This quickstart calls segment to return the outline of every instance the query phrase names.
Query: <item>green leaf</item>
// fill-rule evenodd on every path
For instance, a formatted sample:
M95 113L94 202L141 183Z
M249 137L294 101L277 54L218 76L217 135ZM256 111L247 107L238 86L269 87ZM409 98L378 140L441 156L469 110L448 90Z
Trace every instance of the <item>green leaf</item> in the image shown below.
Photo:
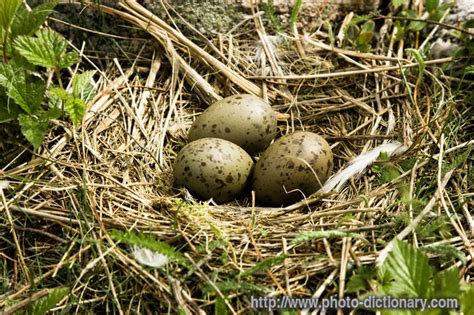
M19 114L18 119L22 133L25 137L33 146L36 149L41 145L47 132L48 126L48 120L43 118L36 118L36 117L24 114Z
M407 0L393 0L391 1L392 5L395 9L399 7L407 2Z
M287 255L278 255L280 256L270 257L265 259L258 263L254 266L240 273L240 276L243 277L251 275L255 273L265 271L271 268L272 266L277 265L283 262L283 260L287 258Z
M410 21L410 22L407 27L408 30L416 31L420 31L425 28L427 24L425 22L417 21ZM409 18L416 19L420 19L420 17L415 10L408 10L404 12L403 11L403 15Z
M61 58L58 67L62 69L69 67L79 62L80 58L78 53L74 51L72 52L68 52L62 57Z
M357 40L357 50L364 52L368 52L370 49L370 43L373 37L373 33L371 32L362 32L358 35Z
M21 112L19 107L7 97L3 89L1 87L0 89L0 124L8 122L17 119L18 116Z
M392 163L388 162L386 162L381 165L379 169L380 173L380 180L379 180L381 185L387 183L388 183L398 178L401 174L397 167Z
M464 75L467 75L474 74L474 65L471 65L467 66L464 70Z
M220 314L224 315L228 314L227 310L227 306L224 299L220 297L219 296L216 300L215 308L214 313L215 314L220 315Z
M85 102L89 102L96 95L94 86L91 82L92 78L96 71L86 71L81 74L75 76L72 80L73 96L81 99L85 101Z
M44 82L38 81L33 82L17 81L15 80L7 91L7 95L14 99L17 104L24 110L28 113L35 113L39 108L43 99L44 95L45 86Z
M427 24L424 22L415 21L411 21L408 26L408 30L411 30L416 32L419 31L423 30L426 26Z
M11 24L19 7L22 3L22 1L20 0L1 0L0 3L0 25L4 31L3 34L4 35L8 32Z
M361 29L361 32L373 32L375 28L375 22L371 20L367 20L363 25Z
M206 253L207 251L211 252L215 250L217 248L225 248L227 244L227 242L223 239L216 239L206 244L205 242L197 247L197 251L200 253Z
M462 310L464 314L470 314L471 311L474 310L474 286L470 285L467 290L462 293L460 300L461 306L461 310Z
M393 289L393 275L390 273L387 262L383 264L383 265L378 268L377 267L377 272L378 288L377 293L383 295L391 295L396 296L395 291L397 291Z
M50 310L68 294L70 290L66 287L61 287L51 290L47 296L43 297L38 300L31 303L30 307L29 314L40 315L46 314Z
M429 20L438 21L441 19L445 12L445 10L444 10L439 9L431 12L428 17Z
M33 35L46 20L49 15L57 4L57 1L52 1L41 4L28 11L24 6L20 6L12 23L11 28L11 32L13 37L15 38L20 35Z
M281 33L282 29L282 26L279 17L279 15L277 15L273 1L274 0L269 0L265 2L264 3L264 10L266 18L269 20L276 33Z
M407 295L413 297L426 297L428 292L429 280L432 274L432 269L428 262L428 257L419 250L409 244L405 244L403 241L396 239L394 247L390 253L386 262L388 270L393 276L394 280L393 284L393 288L399 292L403 292Z
M346 286L346 289L348 293L356 293L360 291L364 291L367 290L368 286L367 279L366 279L362 276L358 274L356 274L351 277Z
M377 269L373 267L367 266L362 266L357 269L357 273L353 274L347 284L347 292L352 293L368 290L369 288L368 283L376 277L377 273Z
M405 50L412 54L415 58L418 64L418 80L421 80L424 74L424 70L426 66L425 61L423 57L420 52L416 49L409 48Z
M82 100L78 98L72 98L72 97L65 101L65 109L72 121L74 125L78 126L81 122L86 110L86 103Z
M360 15L362 16L357 16L352 19L345 27L343 32L346 36L350 28L353 28L358 24L362 22L365 22L372 18L372 16L370 15ZM358 27L355 28L358 29Z
M67 92L65 89L57 87L53 87L49 89L48 89L46 93L46 94L48 98L48 107L51 108L57 108L61 110L63 109L62 104L68 99L73 97L69 94Z
M43 113L41 117L42 117L49 120L56 119L57 119L62 116L62 112L61 108L57 107L50 107L48 110Z
M0 86L4 87L7 95L14 100L16 104L20 106L26 113L33 113L40 108L44 96L45 84L44 82L38 80L31 82L27 81L26 78L25 71L22 69L14 66L12 62L8 64L0 64Z
M48 89L47 93L48 97L54 97L61 100L66 100L72 96L63 88L57 87L53 87L49 89Z
M463 23L463 27L467 29L470 28L474 28L474 19L470 19L468 20Z
M304 0L295 0L293 5L293 9L292 10L290 20L292 25L296 23L301 10L302 5L303 1Z
M191 270L192 266L186 258L179 252L174 248L166 243L156 240L155 240L153 236L140 233L131 232L127 231L125 232L117 230L111 230L110 233L111 238L122 243L130 245L135 245L147 248L154 251L162 254L166 256L170 259Z
M431 12L437 10L439 6L439 0L426 0L426 8L428 12Z
M336 230L329 230L325 231L311 231L303 232L297 235L297 236L289 243L293 245L298 244L309 241L314 240L326 238L340 238L347 237L360 238L360 235L356 233L345 232Z
M434 291L432 297L438 298L441 297L457 297L461 294L460 290L459 271L456 267L451 269L442 271L436 274L434 278Z
M20 36L15 40L14 45L15 49L32 64L55 69L59 69L67 67L77 62L78 58L77 53L66 53L67 43L65 39L59 34L49 29L42 29L36 32L36 37Z

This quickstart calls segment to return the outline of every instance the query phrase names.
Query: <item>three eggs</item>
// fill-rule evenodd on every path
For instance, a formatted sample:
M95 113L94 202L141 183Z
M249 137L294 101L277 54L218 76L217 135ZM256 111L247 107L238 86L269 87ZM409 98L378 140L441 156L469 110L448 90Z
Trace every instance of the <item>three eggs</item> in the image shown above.
M323 138L313 133L300 131L281 137L271 144L277 133L277 118L270 105L260 98L252 95L241 94L225 98L213 104L196 119L189 131L188 138L190 142L178 153L173 170L175 182L178 186L183 186L199 198L206 199L212 198L218 204L235 199L251 181L257 200L264 204L278 206L294 202L317 191L330 175L333 164L333 158L330 146ZM264 151L256 163L253 162L252 155Z

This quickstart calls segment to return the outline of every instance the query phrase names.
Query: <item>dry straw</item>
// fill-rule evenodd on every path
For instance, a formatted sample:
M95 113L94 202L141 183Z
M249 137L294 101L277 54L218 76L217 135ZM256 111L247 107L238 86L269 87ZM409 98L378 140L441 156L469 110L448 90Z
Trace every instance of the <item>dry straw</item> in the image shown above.
M113 299L119 313L127 313L127 306L121 296L128 293L140 300L146 292L164 306L178 305L188 314L209 312L216 302L215 298L224 295L219 284L271 257L286 255L284 259L270 268L242 280L266 289L269 295L320 296L326 291L342 295L348 279L344 276L349 268L374 263L381 251L399 232L396 218L408 212L411 222L402 236L421 246L414 229L420 221L412 207L401 202L399 183L407 184L412 198L417 178L427 171L439 179L431 200L419 215L427 216L445 212L439 198L449 198L443 192L448 182L455 181L460 196L466 198L467 184L450 172L445 175L441 168L427 169L435 161L442 163L447 154L459 154L472 146L472 142L461 144L450 153L436 140L443 136L442 126L449 117L443 107L452 96L444 83L437 80L432 72L438 64L449 62L450 58L429 61L424 73L435 85L418 84L408 70L418 66L405 55L394 56L392 52L404 48L386 47L382 41L375 50L383 53L369 54L331 47L315 36L306 35L274 41L266 34L259 13L246 23L246 32L221 35L214 43L220 54L209 48L200 46L134 1L119 1L120 9L85 2L90 7L118 17L147 32L157 47L148 65L142 63L131 69L123 69L117 61L96 82L99 93L91 103L80 129L59 124L32 160L0 171L1 212L8 215L11 232L25 236L24 229L39 237L37 252L53 252L57 244L68 243L66 250L56 252L54 259L29 281L21 281L5 295L11 299L25 299L33 286L49 280L76 264L81 266L71 293L84 299L64 301L58 309L95 297L100 304L102 298ZM251 194L238 201L223 205L197 201L186 192L172 187L171 168L178 150L184 145L187 129L203 107L224 96L244 92L264 96L281 115L280 135L302 129L325 135L331 144L336 158L336 170L342 169L351 160L388 141L397 140L409 149L397 159L417 158L412 169L405 172L394 182L380 185L377 175L364 168L362 176L351 179L336 192L307 196L303 201L285 208L265 208L254 204ZM108 234L113 229L143 232L171 245L186 256L194 267L191 271L172 263L167 268L156 271L143 266L133 259L129 249L116 243ZM452 223L458 226L444 242L457 248L470 258L473 235L464 222L473 222L467 210ZM313 240L297 243L291 241L305 232L329 230L357 233L359 237ZM233 291L226 302L231 313L242 312L248 305L249 296ZM113 275L121 272L133 276L140 283L139 288L128 287L127 292L120 292ZM28 270L25 249L18 239L17 268ZM97 284L109 286L110 296L95 291ZM17 220L24 222L24 217L39 228L17 226ZM206 298L201 294L204 286L216 291ZM262 47L259 58L255 58L256 46ZM406 90L417 91L414 99Z

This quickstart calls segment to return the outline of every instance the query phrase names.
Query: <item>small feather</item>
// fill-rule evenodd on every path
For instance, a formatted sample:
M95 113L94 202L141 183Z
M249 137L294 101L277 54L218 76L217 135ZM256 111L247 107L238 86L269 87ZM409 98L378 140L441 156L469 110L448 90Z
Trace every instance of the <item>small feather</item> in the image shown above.
M343 169L327 181L323 187L318 191L321 192L326 193L333 190L339 191L344 184L352 177L356 175L359 175L378 158L381 152L385 152L389 155L403 153L407 148L402 144L398 142L394 141L383 144L357 157L350 162L349 162L348 166Z
M132 244L131 249L132 253L135 259L142 264L152 267L157 268L161 267L168 263L168 257L160 253L153 251L149 249L140 247Z
M8 189L8 188L10 184L10 182L8 181L0 181L0 189Z

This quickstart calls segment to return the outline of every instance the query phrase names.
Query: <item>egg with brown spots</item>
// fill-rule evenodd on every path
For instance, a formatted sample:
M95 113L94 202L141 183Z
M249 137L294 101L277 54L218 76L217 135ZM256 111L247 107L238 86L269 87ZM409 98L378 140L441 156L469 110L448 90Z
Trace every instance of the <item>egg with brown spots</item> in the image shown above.
M256 96L247 94L240 94L227 97L214 103L199 116L194 122L189 130L188 139L190 142L201 138L212 137L224 139L233 142L251 154L257 153L263 151L272 141L275 138L277 130L277 117L271 106L262 99Z
M212 198L215 202L220 203L226 202L234 199L242 191L245 186L253 168L253 161L247 152L232 142L223 139L213 138L202 138L188 144L179 152L174 165L173 173L176 185L185 187L195 196L205 200Z
M260 159L256 162L253 178L253 188L259 201L265 204L279 206L293 203L316 192L324 183L330 175L333 167L333 157L331 149L328 143L320 136L314 133L300 131L282 137L275 141L262 155Z

